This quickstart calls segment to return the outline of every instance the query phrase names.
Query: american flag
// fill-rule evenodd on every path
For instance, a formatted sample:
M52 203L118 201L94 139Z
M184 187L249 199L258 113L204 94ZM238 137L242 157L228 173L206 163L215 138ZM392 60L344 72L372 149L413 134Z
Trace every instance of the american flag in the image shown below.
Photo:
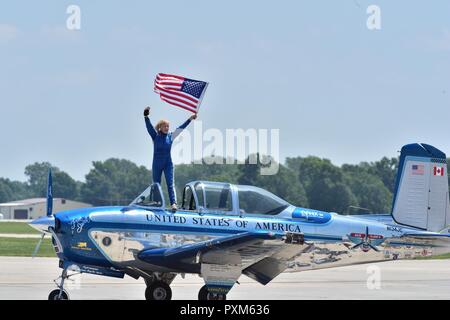
M424 175L424 165L419 165L413 164L412 167L412 174L415 175Z
M161 100L178 107L185 109L194 113L198 112L200 105L208 84L207 82L190 79L180 76L161 73L157 73L154 83L154 92L160 95Z

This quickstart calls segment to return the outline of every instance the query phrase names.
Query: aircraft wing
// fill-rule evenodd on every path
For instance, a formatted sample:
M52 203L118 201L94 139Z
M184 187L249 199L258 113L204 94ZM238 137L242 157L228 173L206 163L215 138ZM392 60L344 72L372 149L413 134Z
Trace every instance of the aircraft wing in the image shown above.
M235 265L239 265L239 270L246 275L263 284L267 284L271 280L287 268L287 261L304 251L308 245L291 244L285 243L284 239L266 234L246 232L240 234L222 237L193 244L172 248L152 248L142 250L138 255L139 259L153 265L165 266L177 269L182 269L186 272L191 271L199 271L202 264L212 264L220 266Z
M171 248L158 248L144 249L138 254L138 258L149 263L159 265L168 265L171 261L180 262L190 262L195 263L197 256L213 251L234 251L240 248L252 246L260 244L264 242L264 240L272 240L276 238L265 234L246 232L235 235L227 236L182 246ZM226 262L226 257L224 257L224 262Z
M286 244L272 255L264 258L253 264L244 269L242 273L253 279L258 282L264 285L268 284L274 278L287 269L288 262L300 254L307 251L315 245L312 244L299 246L299 245L290 244Z

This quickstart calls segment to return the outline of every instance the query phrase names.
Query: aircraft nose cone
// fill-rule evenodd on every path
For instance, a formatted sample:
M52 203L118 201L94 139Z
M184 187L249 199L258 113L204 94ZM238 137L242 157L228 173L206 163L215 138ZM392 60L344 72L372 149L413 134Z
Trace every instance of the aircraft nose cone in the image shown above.
M49 227L55 227L55 220L54 216L46 216L35 219L28 224L35 229L41 232L48 232Z

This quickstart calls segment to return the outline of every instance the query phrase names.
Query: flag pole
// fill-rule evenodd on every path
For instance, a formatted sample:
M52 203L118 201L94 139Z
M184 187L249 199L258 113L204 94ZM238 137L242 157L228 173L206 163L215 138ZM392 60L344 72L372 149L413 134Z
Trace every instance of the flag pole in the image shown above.
M209 84L207 81L204 89L199 99L199 103L198 105L197 112L194 114L198 115L202 101L204 97L204 96Z

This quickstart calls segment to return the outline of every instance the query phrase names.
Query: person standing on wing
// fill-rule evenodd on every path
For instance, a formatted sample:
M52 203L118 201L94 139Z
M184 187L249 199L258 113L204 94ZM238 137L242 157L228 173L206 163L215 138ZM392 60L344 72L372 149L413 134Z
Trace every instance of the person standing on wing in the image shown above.
M154 145L154 151L152 168L153 182L161 184L162 173L164 172L171 206L173 210L177 210L176 197L174 189L174 168L171 156L171 151L172 143L181 132L189 125L191 121L197 119L197 114L193 115L173 132L169 132L169 122L166 120L160 120L154 128L149 118L150 111L150 107L146 107L144 111L145 122L147 130L153 141Z

